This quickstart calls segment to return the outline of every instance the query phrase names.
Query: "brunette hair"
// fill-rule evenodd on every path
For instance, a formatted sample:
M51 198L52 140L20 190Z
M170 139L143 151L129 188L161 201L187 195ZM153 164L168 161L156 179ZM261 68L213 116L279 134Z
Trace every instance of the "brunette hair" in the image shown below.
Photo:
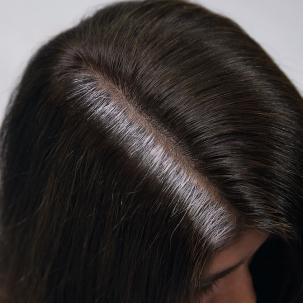
M117 1L101 8L43 44L31 57L8 102L1 130L1 284L4 302L23 303L71 302L76 303L178 303L193 302L206 264L213 253L227 246L244 231L251 228L269 233L271 236L254 260L251 266L259 302L302 303L303 146L303 107L302 96L265 50L234 21L193 2L182 0Z

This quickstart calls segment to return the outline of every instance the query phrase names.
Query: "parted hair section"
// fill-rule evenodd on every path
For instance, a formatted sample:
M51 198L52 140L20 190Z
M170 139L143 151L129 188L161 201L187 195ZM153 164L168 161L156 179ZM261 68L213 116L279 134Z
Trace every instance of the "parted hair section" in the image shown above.
M303 99L293 84L261 46L234 21L191 1L181 0L117 1L101 8L43 44L31 57L10 98L1 127L0 256L0 300L12 303L80 302L93 303L195 303L205 267L213 254L228 245L248 228L270 233L270 239L253 262L252 271L260 302L300 303L303 298L302 232L303 212Z

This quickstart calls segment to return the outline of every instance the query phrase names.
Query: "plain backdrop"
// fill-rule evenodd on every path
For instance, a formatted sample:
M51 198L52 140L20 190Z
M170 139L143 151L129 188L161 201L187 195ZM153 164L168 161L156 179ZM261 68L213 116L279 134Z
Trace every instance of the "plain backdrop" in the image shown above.
M10 94L18 78L22 72L31 55L44 43L53 36L76 23L82 18L91 14L97 9L117 1L87 0L54 0L50 1L32 0L0 0L0 35L1 39L0 50L0 121L2 121L5 108ZM195 2L205 6L210 9L233 19L269 53L274 60L293 82L299 91L303 95L303 0L256 0L252 1L246 0L196 0Z

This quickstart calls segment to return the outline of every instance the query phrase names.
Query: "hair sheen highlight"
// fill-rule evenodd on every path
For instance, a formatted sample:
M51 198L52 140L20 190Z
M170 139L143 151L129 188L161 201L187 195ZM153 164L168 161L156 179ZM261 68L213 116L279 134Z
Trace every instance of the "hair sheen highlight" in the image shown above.
M205 266L213 253L227 246L244 231L251 228L270 233L272 238L253 265L254 277L260 302L303 302L302 230L303 212L303 100L296 88L268 54L237 23L202 6L186 0L117 1L101 8L72 27L58 34L40 47L30 59L9 101L1 129L1 209L1 283L3 302L22 303L72 302L101 303L195 303L196 290L203 275ZM262 279L265 267L270 268L268 279Z

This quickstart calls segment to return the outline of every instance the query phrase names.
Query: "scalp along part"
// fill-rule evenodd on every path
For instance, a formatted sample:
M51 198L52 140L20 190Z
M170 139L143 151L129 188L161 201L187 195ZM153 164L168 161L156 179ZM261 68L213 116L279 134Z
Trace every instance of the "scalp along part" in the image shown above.
M255 227L289 243L294 255L302 252L297 244L302 240L303 110L301 97L293 85L260 46L233 21L188 1L127 1L111 4L82 19L77 25L61 33L46 43L33 55L9 103L1 131L1 171L2 269L5 274L4 289L9 295L8 302L72 302L177 303L194 302L195 288L204 274L203 270L212 254L227 245L246 229ZM271 294L277 296L273 302L288 302L302 280L295 273L295 268L286 267L292 288Z

